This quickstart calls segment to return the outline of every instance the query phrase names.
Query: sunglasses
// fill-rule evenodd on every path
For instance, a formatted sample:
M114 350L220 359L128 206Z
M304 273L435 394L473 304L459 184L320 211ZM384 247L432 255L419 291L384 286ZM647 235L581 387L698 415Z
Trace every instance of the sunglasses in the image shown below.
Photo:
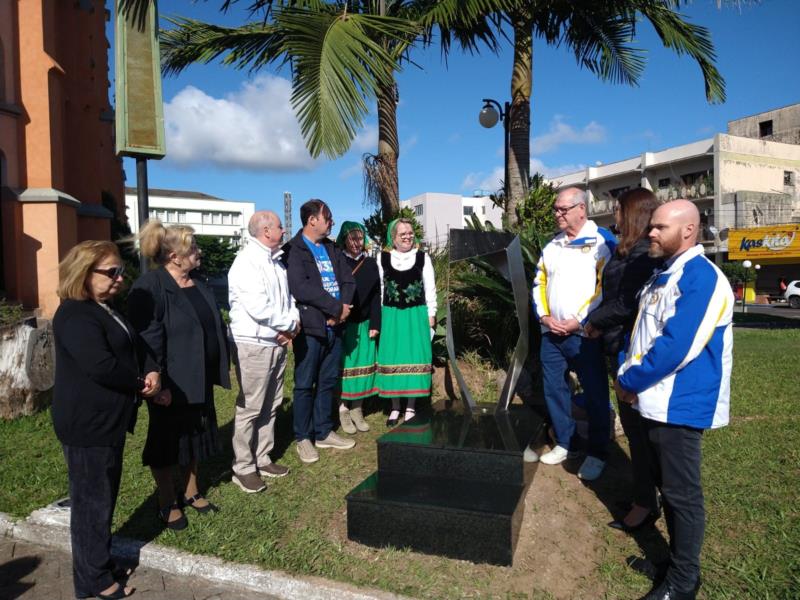
M115 280L123 275L125 270L125 266L116 267L105 269L92 269L92 272L104 275L108 277L113 280Z

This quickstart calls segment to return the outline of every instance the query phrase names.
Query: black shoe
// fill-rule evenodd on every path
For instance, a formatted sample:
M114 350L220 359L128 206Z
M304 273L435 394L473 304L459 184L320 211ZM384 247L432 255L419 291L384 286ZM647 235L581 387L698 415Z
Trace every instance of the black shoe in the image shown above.
M660 516L660 512L651 511L641 522L633 526L630 526L625 523L624 519L615 520L608 523L609 527L623 531L627 533L632 533L654 525Z
M192 507L194 509L199 513L204 514L211 512L217 512L220 510L217 506L210 502L205 506L200 507L195 505L196 500L205 499L202 494L199 493L189 498L183 497L183 505Z
M188 525L188 521L184 513L181 511L181 517L173 521L169 521L170 512L174 509L181 510L180 507L176 502L163 508L159 509L158 514L159 518L165 525L168 528L175 531L179 531L185 529Z
M675 589L668 580L664 580L639 600L695 600L697 590L699 586L699 581L692 592L681 592Z
M387 419L386 423L387 427L393 427L399 424L399 411L392 410L390 413L390 418ZM397 416L395 418L391 418L392 411L393 412L397 412Z

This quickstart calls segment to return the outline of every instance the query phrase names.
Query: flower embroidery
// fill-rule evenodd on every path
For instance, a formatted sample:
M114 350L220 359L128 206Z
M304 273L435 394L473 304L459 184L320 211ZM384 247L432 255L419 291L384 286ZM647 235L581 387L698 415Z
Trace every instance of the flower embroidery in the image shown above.
M387 297L393 301L398 302L400 301L400 290L396 282L392 280L386 280L386 293Z
M423 282L417 280L417 282L410 284L406 287L404 292L406 297L407 301L413 302L420 298L423 290Z

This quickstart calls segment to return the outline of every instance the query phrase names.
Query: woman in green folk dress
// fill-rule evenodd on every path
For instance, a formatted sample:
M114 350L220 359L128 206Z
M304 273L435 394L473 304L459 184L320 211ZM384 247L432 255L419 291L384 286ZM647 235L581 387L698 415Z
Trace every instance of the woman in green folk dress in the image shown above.
M346 325L343 342L343 363L341 383L341 403L339 408L341 427L346 433L353 434L357 431L368 431L369 427L363 417L362 408L362 399L378 394L375 382L377 354L376 339L381 327L380 279L377 263L374 258L366 255L367 240L365 227L358 222L346 221L341 227L336 244L343 249L346 261L352 270L356 285L351 312Z
M432 363L431 341L437 306L433 265L428 255L419 250L411 220L402 218L391 222L388 227L386 250L382 252L378 266L381 278L382 316L382 326L378 354L378 366L377 385L380 396L392 399L392 408L387 421L387 426L395 426L400 420L400 398L408 399L403 420L408 421L415 416L415 398L429 396L431 387Z

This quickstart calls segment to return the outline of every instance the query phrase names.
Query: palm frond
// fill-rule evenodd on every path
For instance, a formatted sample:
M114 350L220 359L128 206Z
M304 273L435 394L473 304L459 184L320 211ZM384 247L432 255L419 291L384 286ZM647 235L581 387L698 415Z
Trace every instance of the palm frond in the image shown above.
M343 15L287 9L275 14L276 24L285 34L283 49L291 59L293 71L293 92L292 99L308 149L314 158L323 153L333 158L346 152L368 112L366 101L375 99L380 85L392 85L394 71L398 68L395 60L377 39L403 39L415 33L415 26L404 19L358 14Z
M218 26L187 18L178 17L166 19L176 28L162 30L160 36L162 68L165 75L175 75L194 63L208 63L224 55L222 63L238 69L248 68L256 70L274 62L281 64L287 60L282 52L283 40L280 30L270 24L252 23L233 28Z

